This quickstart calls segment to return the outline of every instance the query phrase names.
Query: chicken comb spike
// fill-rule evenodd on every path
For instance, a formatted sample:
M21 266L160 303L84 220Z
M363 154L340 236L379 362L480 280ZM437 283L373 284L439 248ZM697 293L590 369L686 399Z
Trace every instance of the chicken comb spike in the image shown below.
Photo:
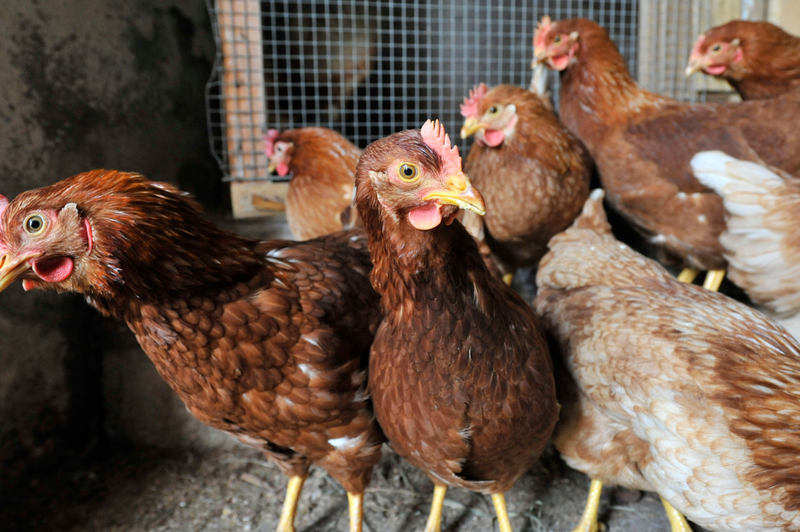
M426 145L436 152L442 162L442 174L448 175L462 172L462 163L457 146L452 146L449 137L446 132L444 127L437 119L434 123L430 119L425 122L420 131L422 138Z
M488 91L488 88L483 82L469 91L469 96L464 99L464 103L460 105L461 115L466 118L473 116L477 118L478 114L479 103Z
M265 153L267 157L271 157L274 153L274 145L276 140L280 134L278 130L273 128L274 129L269 129L265 137Z
M545 15L538 24L534 34L533 44L535 50L540 50L544 48L547 35L549 34L552 28L552 21L549 16Z

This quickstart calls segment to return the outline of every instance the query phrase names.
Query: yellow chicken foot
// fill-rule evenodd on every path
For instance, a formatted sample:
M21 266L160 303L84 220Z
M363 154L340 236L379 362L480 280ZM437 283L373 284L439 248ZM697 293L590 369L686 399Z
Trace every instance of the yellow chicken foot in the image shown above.
M350 528L350 532L362 532L363 514L363 501L364 493L354 493L348 492L349 512Z
M434 489L433 498L431 505L431 509L425 530L425 532L441 532L441 524L443 503L447 489L447 486L442 486L436 485Z
M682 282L691 284L697 276L699 272L698 270L690 268L686 268L681 271L677 279Z
M668 501L661 496L661 500L663 504L669 521L671 526L671 532L692 532L691 528L684 516L680 512L670 505Z
M586 506L580 522L573 532L598 532L598 514L601 492L602 494L602 482L593 478L590 485L590 488Z
M492 498L494 505L498 521L500 532L513 532L508 515L504 495L505 494L492 494Z
M508 286L511 286L513 282L513 273L508 273L503 275L503 279L504 283Z
M278 526L276 532L295 532L294 523L297 508L297 504L305 481L308 474L301 476L296 476L290 477L284 502Z
M706 274L705 280L703 285L705 289L712 291L718 291L721 284L725 276L726 271L724 270L709 270Z

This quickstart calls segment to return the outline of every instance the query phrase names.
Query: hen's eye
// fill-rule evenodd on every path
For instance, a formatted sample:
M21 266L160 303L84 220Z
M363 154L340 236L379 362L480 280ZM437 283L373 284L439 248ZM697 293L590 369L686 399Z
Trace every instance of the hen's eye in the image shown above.
M419 168L415 165L409 163L401 164L398 169L398 173L400 178L404 181L409 182L415 181L419 176Z
M498 112L498 108L497 106L494 106L490 107L489 110L488 110L490 114L494 114Z
M555 44L560 43L561 39L561 37L560 35L556 35L553 40Z
M37 214L34 214L27 217L24 222L24 228L26 232L32 235L37 235L44 231L46 224L45 220L42 216Z
M714 52L718 52L721 50L721 46L720 44L716 44L712 47L712 51Z

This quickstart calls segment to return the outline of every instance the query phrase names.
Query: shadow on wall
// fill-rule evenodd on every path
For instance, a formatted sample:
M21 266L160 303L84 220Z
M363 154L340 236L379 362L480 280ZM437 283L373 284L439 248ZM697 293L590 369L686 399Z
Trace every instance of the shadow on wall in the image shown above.
M204 92L215 51L205 0L87 0L80 2L6 0L0 3L0 193L9 197L83 171L103 167L137 171L153 179L171 182L195 194L208 209L217 210L226 205L219 171L208 149ZM13 485L9 477L49 466L105 436L103 360L121 346L131 346L134 341L128 330L106 321L77 297L37 292L25 293L17 285L0 294L0 438L0 473L6 490Z

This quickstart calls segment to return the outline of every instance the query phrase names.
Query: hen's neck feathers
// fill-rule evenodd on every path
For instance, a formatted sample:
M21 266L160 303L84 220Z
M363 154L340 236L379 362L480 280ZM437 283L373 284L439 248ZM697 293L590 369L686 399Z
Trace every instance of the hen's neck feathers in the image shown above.
M606 31L599 27L582 25L577 28L580 34L578 50L570 65L561 74L561 89L560 94L562 119L569 122L570 127L584 122L587 118L599 124L619 124L627 122L631 114L642 113L659 109L676 101L645 90L633 78L627 68L624 59L610 39ZM571 26L564 30L568 33L573 31Z
M147 181L139 176L118 180L119 173L107 172L96 181L106 180L113 183L82 188L78 179L73 187L62 188L57 194L77 203L83 214L90 222L95 244L86 273L86 285L82 290L89 302L103 312L119 317L132 303L141 302L155 303L218 291L235 283L247 281L263 269L264 259L255 251L258 243L221 229L203 218L199 205L171 187Z
M369 237L370 254L374 265L371 277L373 286L380 295L382 309L385 314L423 304L427 298L444 294L446 286L472 287L482 294L488 289L490 274L481 258L475 241L457 220L448 225L442 224L430 230L422 231L413 228L407 220L396 217L378 202L374 192L370 194L359 194L359 212ZM488 301L482 300L483 312L489 312Z

